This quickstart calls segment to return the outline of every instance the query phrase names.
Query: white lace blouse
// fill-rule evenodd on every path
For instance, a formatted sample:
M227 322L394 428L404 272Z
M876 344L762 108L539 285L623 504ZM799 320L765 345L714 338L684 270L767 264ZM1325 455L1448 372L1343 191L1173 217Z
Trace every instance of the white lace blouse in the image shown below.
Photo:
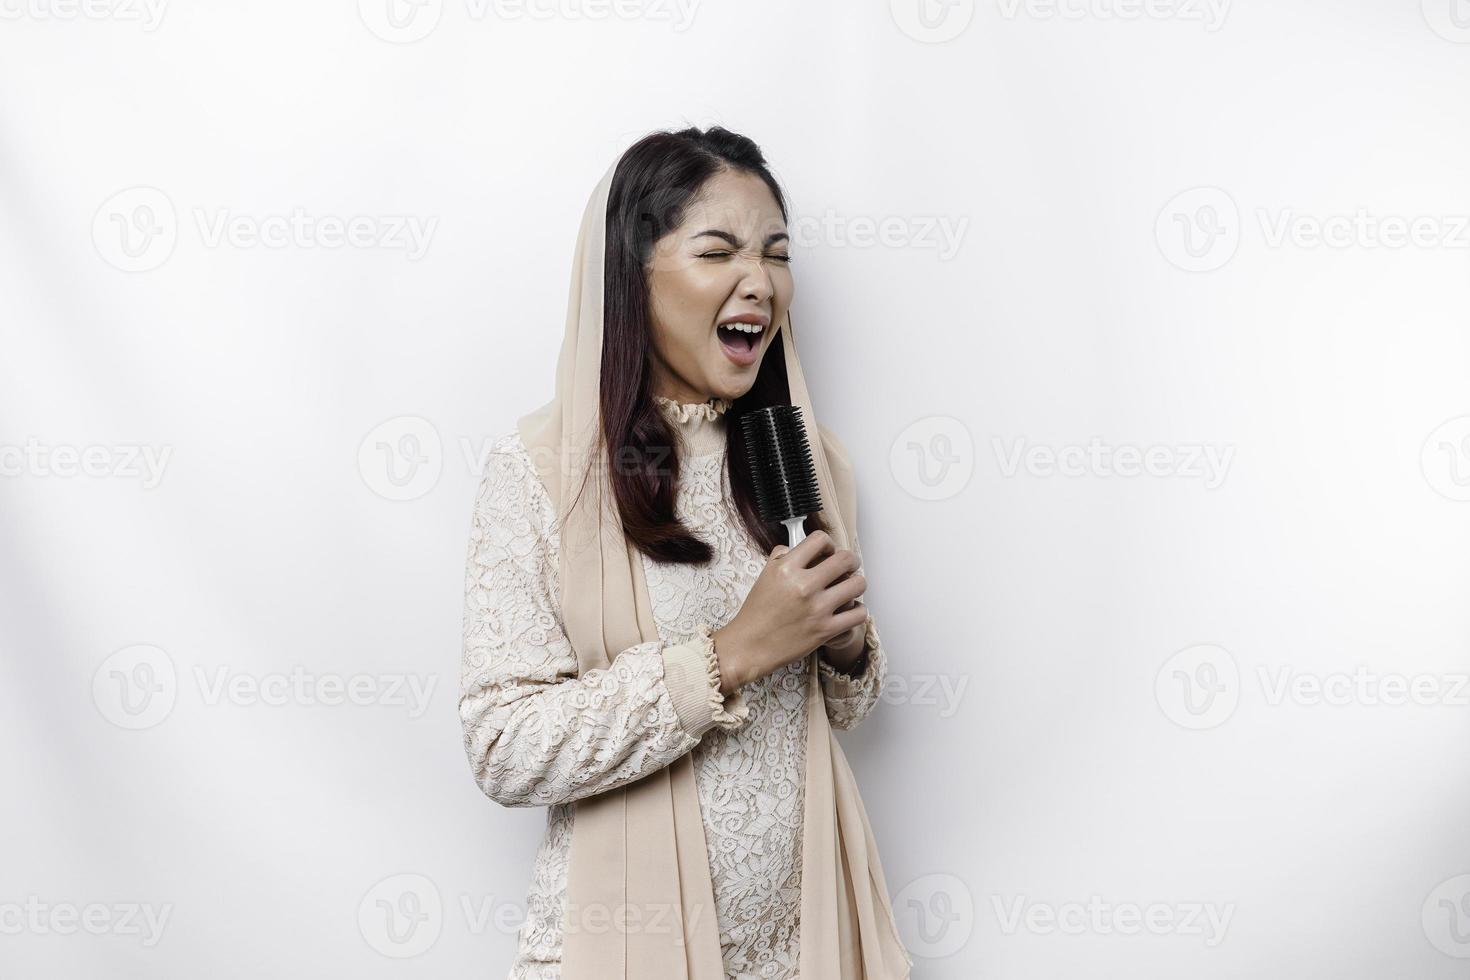
M693 752L726 974L731 979L797 980L806 725L804 660L787 665L723 698L710 635L734 617L765 564L766 556L734 515L725 463L725 400L685 404L658 397L658 405L682 438L681 468L676 513L716 553L709 565L663 565L642 557L659 638L620 651L608 668L582 673L560 621L559 544L550 500L517 432L494 441L475 502L467 565L460 712L466 749L477 784L488 797L505 806L547 806L548 824L537 855L510 980L558 980L573 801L631 782ZM851 678L819 660L825 707L833 728L850 729L869 713L879 698L887 661L870 614L865 625L865 652Z

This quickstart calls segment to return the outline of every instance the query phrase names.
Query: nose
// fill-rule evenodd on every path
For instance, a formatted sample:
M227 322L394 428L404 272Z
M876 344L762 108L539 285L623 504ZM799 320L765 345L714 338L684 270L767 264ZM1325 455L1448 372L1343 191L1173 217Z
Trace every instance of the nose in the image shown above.
M742 298L763 304L775 291L766 262L760 257L752 257L745 265L745 272L740 281L738 290Z

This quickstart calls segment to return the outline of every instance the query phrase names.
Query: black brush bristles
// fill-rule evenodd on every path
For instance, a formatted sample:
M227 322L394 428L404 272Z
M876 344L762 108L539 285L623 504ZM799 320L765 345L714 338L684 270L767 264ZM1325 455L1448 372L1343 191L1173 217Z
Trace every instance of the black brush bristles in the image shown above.
M743 414L740 419L758 510L764 520L776 524L821 511L821 497L810 449L799 406L777 405L762 408Z

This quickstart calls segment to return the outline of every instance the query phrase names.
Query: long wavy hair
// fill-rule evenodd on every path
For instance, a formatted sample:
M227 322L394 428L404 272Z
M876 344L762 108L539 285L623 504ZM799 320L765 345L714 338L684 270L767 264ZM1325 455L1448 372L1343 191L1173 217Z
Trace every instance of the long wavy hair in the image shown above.
M656 243L682 223L685 209L712 176L731 169L752 173L768 186L786 220L786 199L756 143L747 137L717 126L650 133L628 148L618 162L610 188L606 220L604 323L600 394L601 442L624 537L656 562L706 564L715 556L711 546L693 534L674 512L681 464L677 432L655 403L651 387L654 350L647 267ZM725 460L735 511L751 538L767 552L786 541L784 526L763 522L757 509L739 416L767 405L790 405L782 332L772 339L750 391L733 401L726 413L727 442ZM807 516L806 533L829 529L818 515Z

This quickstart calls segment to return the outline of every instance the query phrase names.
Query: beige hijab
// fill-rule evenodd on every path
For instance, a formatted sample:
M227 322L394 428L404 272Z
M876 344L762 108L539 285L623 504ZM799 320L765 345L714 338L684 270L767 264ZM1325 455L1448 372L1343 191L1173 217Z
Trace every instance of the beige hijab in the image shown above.
M562 953L562 980L725 980L712 884L691 753L663 769L618 788L575 802ZM604 303L603 287L606 209L616 161L602 177L586 205L576 246L567 317L552 401L518 420L519 433L563 523L561 533L562 618L582 672L607 666L620 651L659 638L639 552L624 540L603 464L581 486L585 468L596 459ZM911 965L897 932L874 840L855 781L826 716L815 656L809 657L799 980L904 980ZM814 459L827 522L839 547L849 547L856 504L852 466L834 437L817 422L788 316L780 320L791 404L801 406ZM574 496L577 504L569 515L562 510Z

